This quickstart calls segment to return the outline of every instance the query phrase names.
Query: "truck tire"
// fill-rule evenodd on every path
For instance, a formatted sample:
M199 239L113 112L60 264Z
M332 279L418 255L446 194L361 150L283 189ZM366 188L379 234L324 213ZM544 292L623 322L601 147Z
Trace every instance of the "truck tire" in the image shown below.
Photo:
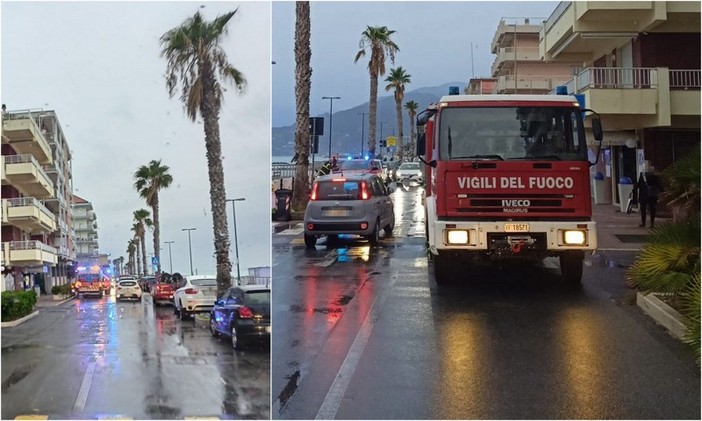
M561 274L564 281L570 284L579 285L582 279L583 268L584 252L579 250L569 250L564 252L559 256L560 262Z
M453 274L451 266L450 257L447 253L443 253L439 252L439 254L433 256L434 274L437 285L444 285L449 283L452 279Z

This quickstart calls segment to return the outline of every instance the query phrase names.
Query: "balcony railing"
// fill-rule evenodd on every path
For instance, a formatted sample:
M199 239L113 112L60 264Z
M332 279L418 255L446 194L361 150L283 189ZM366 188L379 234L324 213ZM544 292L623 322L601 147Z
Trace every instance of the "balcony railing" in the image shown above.
M37 249L45 251L49 253L56 254L57 252L56 248L50 246L45 244L40 241L34 240L28 241L15 241L9 242L9 246L10 250L35 250Z
M549 31L550 29L560 18L571 5L572 1L561 1L551 14L548 19L544 22L543 29L544 33Z
M52 218L54 217L53 213L43 204L35 198L31 197L25 197L21 198L13 198L5 199L9 206L13 207L36 206L37 208L48 216Z
M700 82L701 70L669 70L670 80L670 89L682 89L686 90L690 89L695 90L700 90Z
M658 72L656 68L587 68L566 83L569 93L579 93L585 90L596 88L619 89L655 89L658 85ZM550 93L555 93L555 89Z
M6 164L29 163L34 163L37 167L42 168L42 167L38 162L32 155L28 154L19 154L15 155L7 155L3 157Z

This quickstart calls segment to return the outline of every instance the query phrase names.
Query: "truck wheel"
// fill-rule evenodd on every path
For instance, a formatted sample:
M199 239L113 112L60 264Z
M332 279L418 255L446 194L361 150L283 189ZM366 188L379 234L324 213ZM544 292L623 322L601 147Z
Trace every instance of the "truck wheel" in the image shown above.
M450 282L452 279L453 272L451 270L455 270L455 267L451 268L450 256L446 253L441 253L440 251L438 255L433 255L434 274L437 285L444 285Z
M563 280L570 284L580 285L582 278L583 268L584 252L579 250L569 250L561 254L559 258L560 262L561 272Z
M314 235L310 235L304 234L304 241L307 248L310 249L315 248L316 242L317 240L315 236Z

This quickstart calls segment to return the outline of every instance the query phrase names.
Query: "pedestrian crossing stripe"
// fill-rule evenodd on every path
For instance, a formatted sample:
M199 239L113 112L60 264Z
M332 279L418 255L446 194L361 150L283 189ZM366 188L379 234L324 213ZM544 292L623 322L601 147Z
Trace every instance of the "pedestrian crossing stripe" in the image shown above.
M48 420L48 415L20 415L14 418L16 420Z

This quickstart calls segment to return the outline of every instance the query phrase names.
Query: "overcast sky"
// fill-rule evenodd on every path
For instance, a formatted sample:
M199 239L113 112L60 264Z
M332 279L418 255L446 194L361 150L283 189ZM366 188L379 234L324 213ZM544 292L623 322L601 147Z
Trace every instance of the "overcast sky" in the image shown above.
M193 266L201 273L215 273L213 233L203 125L186 119L179 96L169 99L164 78L167 63L160 55L159 37L167 31L179 25L198 10L209 20L240 7L228 24L229 34L222 45L230 61L248 79L248 90L240 97L233 88L225 92L220 124L227 198L243 197L247 200L236 204L237 224L241 272L246 275L247 267L270 266L270 215L271 203L270 176L270 4L266 2L76 2L3 2L1 6L1 97L8 110L35 109L55 110L73 155L73 192L92 203L98 219L100 251L127 258L126 247L131 234L133 210L147 206L133 188L133 173L141 166L156 158L169 167L174 179L172 186L160 193L162 258L162 269L169 270L167 241L172 241L173 270L189 275L188 236L181 228L197 228L192 234ZM235 274L232 211L228 202L227 213L232 246L230 256ZM147 235L147 254L153 252L152 236Z
M358 51L361 34L368 26L385 26L397 32L391 37L400 49L393 66L387 61L386 70L401 65L412 77L408 90L458 81L467 82L472 77L471 60L471 41L473 45L473 67L476 77L489 76L495 56L490 51L492 40L501 18L518 17L540 17L546 20L559 2L453 2L413 1L409 2L311 2L311 16L312 82L310 111L313 116L329 112L329 100L322 100L322 96L341 96L340 100L333 100L333 112L351 108L368 101L369 94L368 55L354 65L353 60ZM294 50L295 3L274 1L272 52L276 63L273 67L273 127L292 125L295 117L294 76L295 63ZM385 91L384 76L379 83L379 96L392 94Z

